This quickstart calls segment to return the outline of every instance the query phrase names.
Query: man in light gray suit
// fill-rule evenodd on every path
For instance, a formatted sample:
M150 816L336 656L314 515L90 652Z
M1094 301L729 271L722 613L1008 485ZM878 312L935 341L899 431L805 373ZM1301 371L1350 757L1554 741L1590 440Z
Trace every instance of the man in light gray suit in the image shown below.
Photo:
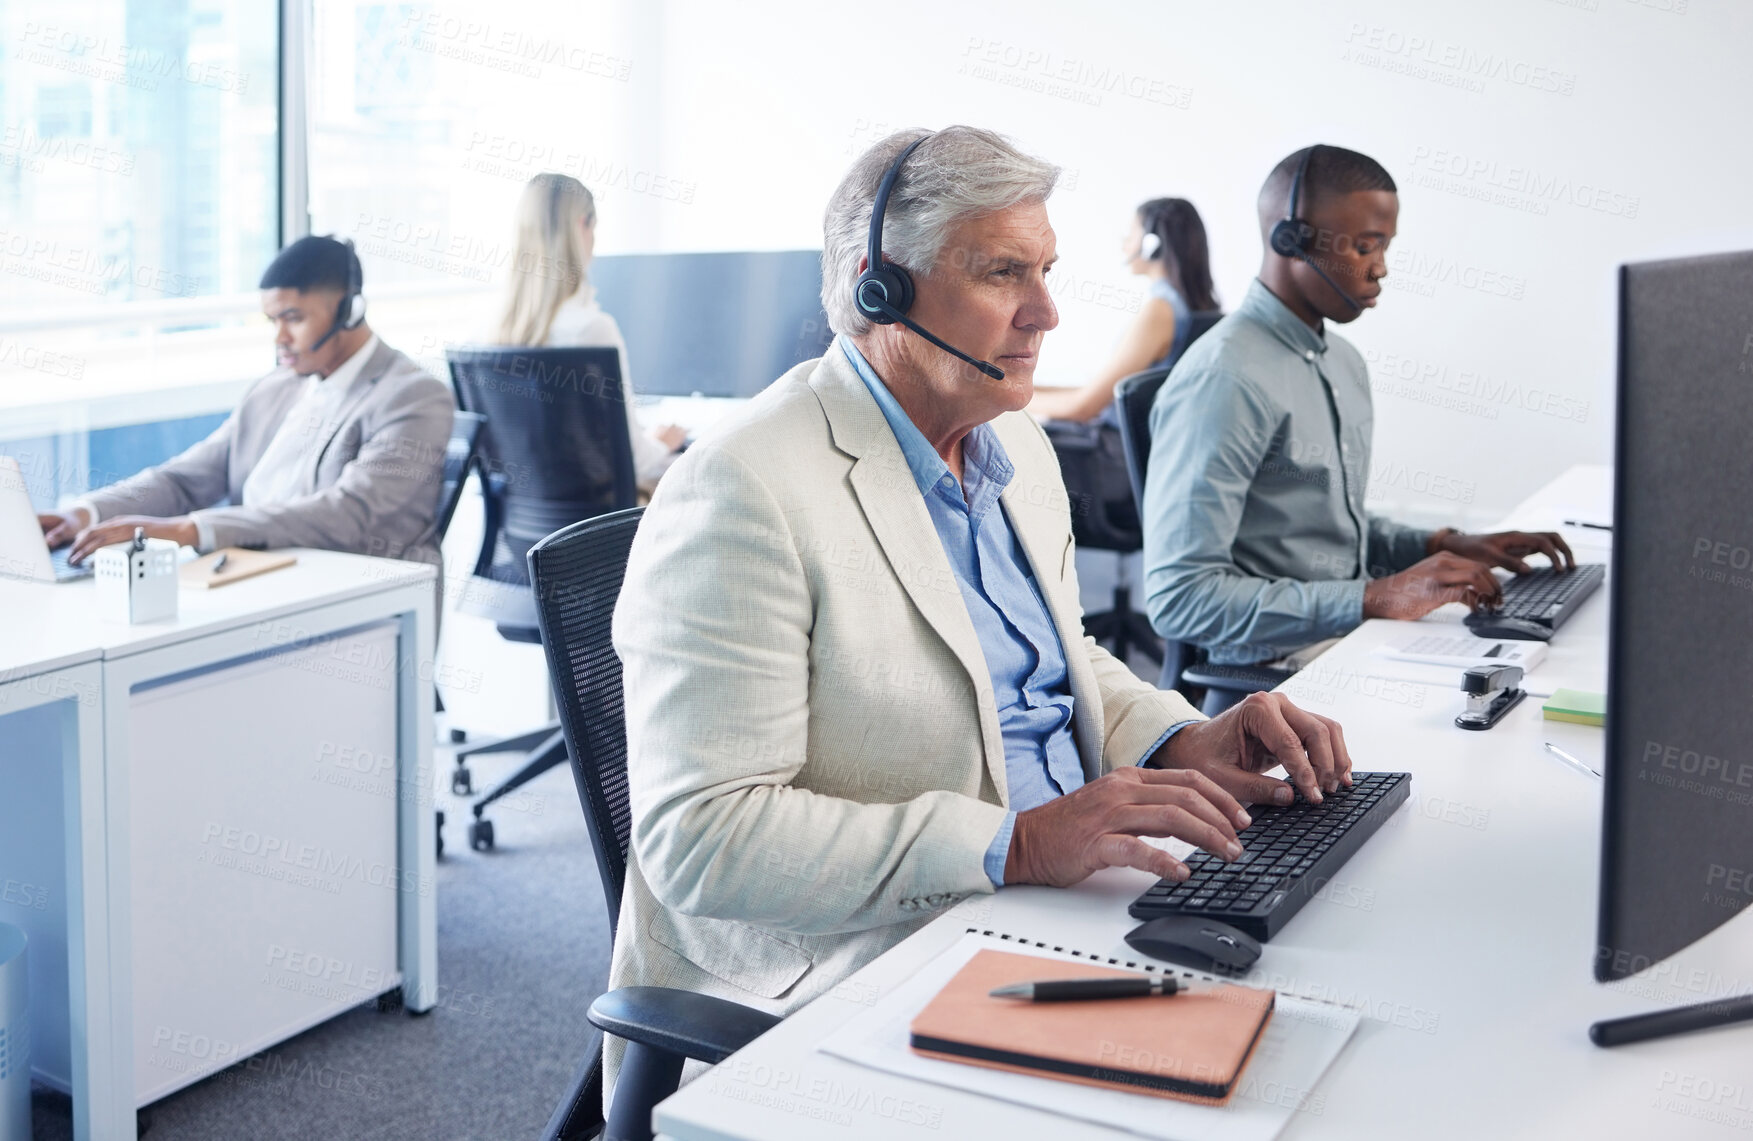
M890 136L857 160L827 206L822 300L837 336L823 358L798 365L755 399L740 418L687 451L659 484L634 540L612 634L623 664L632 837L609 986L666 984L786 1014L824 992L964 898L1018 883L1069 886L1110 865L1185 880L1188 866L1146 838L1175 836L1233 860L1249 802L1289 803L1292 785L1266 774L1279 764L1312 801L1350 781L1350 760L1338 725L1265 693L1207 721L1176 693L1157 691L1083 634L1067 494L1048 438L1025 413L1042 339L1058 322L1046 277L1057 255L1045 204L1059 171L988 131L954 127ZM887 282L886 305L987 365L964 364L873 305L857 283L872 261L911 273L910 286ZM879 249L865 247L880 185L894 175ZM618 1079L624 1043L605 1043L605 1091Z
M257 549L298 545L437 564L436 512L454 406L449 389L406 356L381 342L365 322L362 276L352 245L326 237L306 236L280 252L261 277L262 308L275 327L279 367L252 386L232 415L208 437L164 463L78 500L65 514L38 516L51 548L72 543L71 561L80 562L102 546L130 539L136 529L204 551L229 546Z

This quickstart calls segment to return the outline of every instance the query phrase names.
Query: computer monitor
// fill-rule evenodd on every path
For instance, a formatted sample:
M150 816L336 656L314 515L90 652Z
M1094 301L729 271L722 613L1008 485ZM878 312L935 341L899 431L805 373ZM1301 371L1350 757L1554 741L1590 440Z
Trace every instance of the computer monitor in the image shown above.
M592 260L591 273L599 303L618 323L627 345L629 371L634 389L641 395L744 397L755 395L795 364L821 355L832 338L821 303L820 250L648 254L603 256Z
M1606 982L1636 974L1708 934L1753 903L1753 607L1753 252L1624 265L1620 274L1618 396L1603 842L1595 977ZM1723 1016L1682 1029L1753 1017L1753 999L1708 1004Z

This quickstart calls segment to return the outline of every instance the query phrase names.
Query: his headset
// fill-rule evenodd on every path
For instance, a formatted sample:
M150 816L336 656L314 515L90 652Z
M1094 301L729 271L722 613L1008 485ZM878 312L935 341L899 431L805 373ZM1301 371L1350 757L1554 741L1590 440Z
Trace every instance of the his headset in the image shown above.
M928 134L906 147L888 168L879 185L872 211L866 269L855 285L855 302L860 313L875 324L885 325L899 322L942 350L968 363L993 380L1004 380L1004 372L991 363L976 359L946 343L906 316L914 300L915 290L910 274L902 267L882 259L882 226L887 203L905 160L924 142L932 136Z
M345 248L347 260L347 284L345 293L338 305L336 315L330 329L312 345L308 352L314 353L341 331L355 329L363 323L366 315L366 303L362 291L362 268L353 243L350 239L335 239L331 234L330 239L335 240Z
M1309 254L1308 250L1316 235L1316 228L1299 217L1300 191L1314 153L1323 144L1314 144L1307 149L1299 163L1291 185L1286 217L1274 224L1267 243L1273 252L1286 258L1298 258L1306 263L1345 301L1354 309L1360 312L1365 308L1326 273Z

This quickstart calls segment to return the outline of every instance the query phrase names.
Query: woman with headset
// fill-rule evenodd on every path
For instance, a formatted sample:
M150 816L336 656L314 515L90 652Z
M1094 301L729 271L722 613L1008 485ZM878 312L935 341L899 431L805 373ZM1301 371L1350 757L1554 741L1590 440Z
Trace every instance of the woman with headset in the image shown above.
M535 175L524 189L517 208L515 248L503 310L490 339L496 344L555 347L615 347L619 352L623 392L632 393L624 340L615 319L597 304L588 271L593 256L596 213L592 194L579 180L557 172ZM628 408L636 484L647 495L677 456L686 436L683 428L671 424L642 429L633 414L634 405L629 401Z
M1206 234L1200 215L1190 201L1179 198L1155 198L1139 206L1122 246L1126 263L1131 272L1150 278L1149 294L1113 358L1096 377L1078 389L1039 390L1027 410L1040 419L1092 421L1112 406L1116 386L1122 378L1152 367L1174 363L1186 346L1193 313L1218 308L1210 272Z

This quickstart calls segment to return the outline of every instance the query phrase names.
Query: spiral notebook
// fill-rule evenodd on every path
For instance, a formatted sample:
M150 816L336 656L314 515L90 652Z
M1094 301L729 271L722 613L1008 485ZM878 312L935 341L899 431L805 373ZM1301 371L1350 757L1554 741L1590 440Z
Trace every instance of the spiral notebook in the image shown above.
M1325 1104L1317 1083L1355 1031L1360 1017L1355 1009L1281 993L1226 1104L1199 1103L1102 1085L1085 1085L932 1057L911 1048L911 1024L981 950L997 949L1025 953L1049 962L1094 963L1154 974L1170 974L1226 982L1172 967L1070 948L987 928L971 928L908 979L821 1041L821 1051L868 1068L1166 1141L1270 1141L1299 1113L1319 1115Z
M992 996L994 987L1052 979L1136 977L1136 972L986 947L969 960L911 1023L911 1047L929 1056L1059 1080L1222 1104L1233 1092L1271 1016L1275 997L1273 991L1224 983L1219 990L1163 997L1039 1003Z

